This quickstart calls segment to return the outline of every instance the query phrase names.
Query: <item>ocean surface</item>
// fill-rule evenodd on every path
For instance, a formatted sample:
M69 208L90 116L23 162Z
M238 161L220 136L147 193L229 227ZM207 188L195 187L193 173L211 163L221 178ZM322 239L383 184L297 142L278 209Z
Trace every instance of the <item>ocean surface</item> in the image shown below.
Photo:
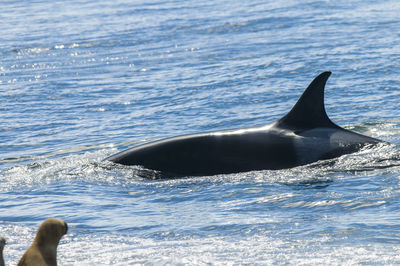
M380 1L281 1L177 1L107 0L60 1L38 0L34 1L0 1L0 234L9 241L4 251L7 265L15 265L31 242L40 223L48 217L59 217L69 224L69 232L62 239L58 248L58 265L378 265L400 265L400 2L396 0ZM288 112L314 77L327 69L333 72L326 86L326 109L332 120L345 128L392 143L371 148L333 160L291 169L178 179L150 180L139 177L135 167L115 166L103 159L115 153L148 141L185 134L260 126L273 122Z

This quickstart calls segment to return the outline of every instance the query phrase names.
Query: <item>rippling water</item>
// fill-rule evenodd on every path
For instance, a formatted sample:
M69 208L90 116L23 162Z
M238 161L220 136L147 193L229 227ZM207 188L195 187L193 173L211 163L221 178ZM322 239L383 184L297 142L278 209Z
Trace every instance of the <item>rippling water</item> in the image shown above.
M400 30L398 1L255 1L209 1L204 3L192 1L86 1L4 1L0 3L0 114L0 233L8 239L4 257L9 265L15 264L29 245L40 222L49 217L56 216L68 222L70 230L58 247L59 265L201 264L400 264L400 151L400 81ZM184 134L264 125L278 119L289 110L314 76L325 70L333 71L326 90L326 108L332 120L349 129L393 143L340 158L294 169L168 180L144 180L136 176L134 169L114 166L101 160L113 153L149 140Z

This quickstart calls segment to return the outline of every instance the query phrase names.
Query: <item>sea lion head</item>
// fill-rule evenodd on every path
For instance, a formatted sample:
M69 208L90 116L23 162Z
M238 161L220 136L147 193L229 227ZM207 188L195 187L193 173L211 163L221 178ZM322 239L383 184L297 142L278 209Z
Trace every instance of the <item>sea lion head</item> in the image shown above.
M31 246L27 250L19 261L18 266L25 266L48 265L57 265L57 247L62 236L66 234L68 230L67 223L60 219L56 218L49 218L42 223L39 227L34 240Z
M0 238L0 250L3 250L4 246L5 246L6 242L5 238L1 237Z
M46 246L50 245L56 247L58 244L62 236L66 234L68 230L68 227L66 222L60 219L56 218L48 218L41 224L38 230L34 241L37 245L41 246L45 245Z

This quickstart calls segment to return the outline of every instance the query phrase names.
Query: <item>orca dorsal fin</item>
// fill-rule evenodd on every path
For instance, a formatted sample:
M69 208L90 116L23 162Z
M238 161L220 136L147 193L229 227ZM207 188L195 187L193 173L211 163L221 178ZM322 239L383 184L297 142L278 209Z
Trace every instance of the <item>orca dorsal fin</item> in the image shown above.
M327 80L332 73L328 71L322 73L315 78L310 84L297 102L288 114L278 120L276 124L278 127L292 129L298 131L310 129L318 127L332 127L339 128L329 118L326 113L324 103L324 90Z

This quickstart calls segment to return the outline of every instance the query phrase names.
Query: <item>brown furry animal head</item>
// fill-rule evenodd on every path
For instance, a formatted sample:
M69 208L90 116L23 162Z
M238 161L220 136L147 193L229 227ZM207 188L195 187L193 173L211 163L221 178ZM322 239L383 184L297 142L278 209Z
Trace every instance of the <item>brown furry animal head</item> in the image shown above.
M45 266L50 265L57 265L57 247L62 236L66 234L68 230L67 223L60 219L56 218L49 218L42 223L39 228L37 232L34 240L31 246L27 250L17 265L27 265L25 266L41 265Z

